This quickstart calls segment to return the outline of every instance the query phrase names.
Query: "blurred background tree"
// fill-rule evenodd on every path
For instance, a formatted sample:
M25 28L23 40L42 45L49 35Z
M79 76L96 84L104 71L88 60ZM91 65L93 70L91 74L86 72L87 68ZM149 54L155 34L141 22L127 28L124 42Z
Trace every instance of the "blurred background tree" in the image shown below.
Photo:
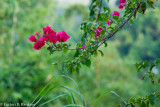
M0 3L0 30L0 88L0 102L5 102L18 103L16 102L30 103L44 86L54 75L63 74L71 76L78 84L83 95L89 106L102 92L114 90L116 92L125 99L129 99L131 97L142 97L152 92L160 91L158 84L154 85L148 80L141 81L141 73L137 74L134 64L141 59L150 61L154 60L160 56L160 36L159 38L160 31L159 4L155 10L148 10L143 17L140 14L133 25L127 25L108 43L108 48L103 49L103 47L100 49L104 50L104 55L103 59L99 54L96 58L94 58L90 69L83 65L79 73L80 74L71 74L64 72L58 67L52 65L52 63L65 58L63 53L51 56L50 54L43 50L39 52L34 51L28 40L29 35L41 30L43 26L52 26L52 28L58 31L65 30L72 38L68 41L73 44L79 42L83 32L80 29L80 23L84 20L88 19L89 10L87 6L80 4L73 4L67 7L58 7L58 1L52 0L39 0L38 2L34 0L1 0ZM108 94L96 105L100 107L110 107L114 106L122 101L114 95ZM45 106L51 107L53 106L58 107L68 103L67 99L63 98L55 102L51 102ZM44 101L49 100L63 91L58 89L50 92L43 100ZM69 86L74 87L72 83L58 77L55 82ZM71 57L71 52L65 56ZM107 6L107 0L103 4ZM158 101L155 107L156 107L160 104Z

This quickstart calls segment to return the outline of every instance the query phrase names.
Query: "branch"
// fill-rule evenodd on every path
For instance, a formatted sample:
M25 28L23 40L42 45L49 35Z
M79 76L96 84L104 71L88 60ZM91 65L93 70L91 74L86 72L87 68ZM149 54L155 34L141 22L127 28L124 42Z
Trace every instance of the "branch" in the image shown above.
M136 104L140 102L148 100L150 98L144 98L146 99L141 99L143 100L133 102L133 104ZM127 103L129 104L122 105L121 107L126 107L131 105L131 103ZM158 94L154 96L156 96L156 97L160 96L160 94Z
M139 9L141 2L138 4L138 6L134 9L134 11L132 12L131 16L127 20L125 20L125 22L117 28L117 30L113 32L112 34L110 34L102 39L102 40L96 42L93 44L92 45L96 45L96 44L98 45L96 48L96 49L94 49L93 51L91 51L91 53L88 56L74 64L71 64L72 67L73 65L77 65L78 63L80 63L90 57L102 44L105 43L108 39L112 38L134 15L137 11ZM87 47L91 46L91 45L89 45ZM102 42L99 44L99 42ZM99 45L98 44L99 44Z

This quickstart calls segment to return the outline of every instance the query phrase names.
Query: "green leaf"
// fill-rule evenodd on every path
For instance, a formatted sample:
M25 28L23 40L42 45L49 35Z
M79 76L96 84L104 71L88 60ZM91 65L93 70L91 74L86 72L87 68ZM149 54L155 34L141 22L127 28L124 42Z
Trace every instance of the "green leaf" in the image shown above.
M146 68L148 64L148 61L143 61L140 63L143 68Z
M105 92L98 97L94 102L95 103L92 103L90 107L95 107L95 104L105 95L109 93L112 93L118 97L122 99L121 100L125 103L123 104L127 104L125 100L119 96L116 92L112 91L109 91ZM119 107L119 105L116 106Z
M103 21L103 14L99 14L98 16L98 20L101 21Z
M70 104L72 104L72 99L70 95L68 94L67 93L67 97Z
M108 14L112 13L111 12L110 8L108 7L104 7L104 12Z
M159 64L160 62L160 58L156 60L156 63Z
M84 43L86 38L87 38L87 32L85 32L81 38L81 42Z
M130 19L130 23L133 24L134 22L134 20L132 19Z
M142 98L137 98L136 100L138 105L139 105L140 107L141 103Z
M91 29L89 33L91 36L95 35L95 32L92 30Z
M62 46L63 49L68 49L69 45L64 43Z
M53 54L54 50L53 51L53 46L50 46L46 49L49 50L50 54Z
M117 21L119 17L116 15L115 16L114 14L113 19Z
M104 35L106 32L106 30L102 30L101 33L101 35Z
M129 101L130 103L134 103L135 101L134 97L133 99L132 97Z
M65 86L60 86L63 87L70 91L71 93L72 91L78 94L81 98L81 100L84 106L82 107L86 107L86 105L82 94L78 91L72 88ZM73 95L72 94L72 96L73 96Z
M115 30L114 29L113 27L108 27L108 32L111 33ZM111 24L111 23L110 22L110 24Z
M152 8L154 9L153 4L152 5L153 1L149 0L147 0L148 5Z
M101 54L102 58L104 55L103 51L99 50L98 50Z
M136 19L137 14L137 10L134 15L134 19Z
M149 101L146 101L146 107L149 107Z
M152 106L155 102L156 98L156 96L152 94L150 95L149 95L148 99Z
M160 77L158 80L158 83L160 83Z
M155 64L152 62L150 62L150 70L151 72L154 66L155 68Z
M76 107L86 107L81 105L75 104L67 104L69 105L65 105L61 107L73 107L71 106Z
M66 86L59 86L66 89L67 91L68 89L68 93L69 92L71 97L74 104L76 104L76 102L72 92L71 88L70 88Z
M87 59L81 63L89 67L91 66L91 60L90 59Z
M108 45L105 41L104 44L105 46L103 47L107 47Z
M141 102L141 107L146 107L146 103L145 105L144 101Z
M124 104L127 104L127 102L119 95L114 91L111 91L111 93L112 93L118 97L122 100Z
M64 50L64 52L63 50L64 54L67 54L68 50Z
M76 67L76 71L78 74L80 70L79 67Z
M121 104L119 104L114 107L121 107Z
M79 56L80 52L80 51L81 50L77 49L74 55L74 58Z
M53 80L51 80L42 88L42 90L38 93L38 95L36 96L36 98L34 98L34 100L32 101L32 105L38 99L38 97L40 97L41 94L43 96L45 92L47 92L49 88L47 89L47 87L49 87L50 84L53 82ZM40 101L42 97L38 101ZM55 85L52 85L54 87ZM47 90L47 91L46 90ZM37 104L37 103L36 104Z
M82 47L82 43L80 42L78 42L77 45L78 49L80 47Z
M59 95L43 103L38 105L39 106L41 106L46 104L52 101L54 101L54 100L63 96L66 96L66 94L62 94L60 95Z
M131 107L135 107L136 106L132 103L131 102Z
M147 8L146 0L144 0L144 3L143 0L142 1L140 7L143 13L144 14Z

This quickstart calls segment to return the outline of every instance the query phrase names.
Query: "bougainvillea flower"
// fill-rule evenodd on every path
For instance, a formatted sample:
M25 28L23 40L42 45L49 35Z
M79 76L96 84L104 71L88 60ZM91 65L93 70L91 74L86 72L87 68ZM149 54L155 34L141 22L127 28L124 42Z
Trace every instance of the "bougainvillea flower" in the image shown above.
M126 0L120 0L119 3L119 7L117 8L122 9L128 4L126 4Z
M70 37L71 36L67 35L65 31L61 31L63 32L58 32L57 35L57 41L62 42L66 42Z
M95 33L95 38L100 37L100 34L103 29L103 28L96 27L98 28L94 31Z
M33 49L34 48L36 50L40 50L45 44L46 43L42 40L37 41L39 42L34 43Z
M48 35L49 42L50 42L54 44L58 43L57 42L57 38L56 33L50 33L52 34Z
M82 46L81 49L85 50L86 46Z
M46 27L42 27L44 28L42 29L45 35L47 34L51 34L56 32L50 28L52 27L47 26Z
M30 35L30 37L28 38L30 42L37 42L37 40L34 35Z
M54 44L58 43L57 42L57 38L56 33L55 31L50 28L52 27L47 26L46 27L42 27L44 28L42 29L44 33L43 32L44 36L44 37L40 39L47 41L48 39L49 41L50 42Z
M45 41L48 39L45 37L40 37L40 40Z
M108 27L109 25L111 21L112 20L108 20Z
M36 32L35 35L39 35L39 32Z
M114 14L113 12L112 16L117 15L119 18L120 14L118 11L114 11Z

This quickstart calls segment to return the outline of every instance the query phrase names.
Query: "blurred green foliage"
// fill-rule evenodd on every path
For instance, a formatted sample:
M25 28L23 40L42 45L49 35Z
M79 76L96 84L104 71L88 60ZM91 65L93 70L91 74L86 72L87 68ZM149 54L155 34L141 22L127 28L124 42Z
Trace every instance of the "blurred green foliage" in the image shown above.
M88 105L92 104L95 99L102 93L106 91L115 91L126 100L132 97L142 97L152 92L156 92L160 91L158 84L153 85L148 79L141 81L142 73L137 74L134 64L140 60L146 60L150 61L154 60L160 56L160 26L159 9L147 10L144 16L139 15L132 26L126 25L124 29L117 34L112 40L108 42L108 47L106 48L101 47L104 52L104 57L101 57L99 52L98 57L94 58L90 68L83 66L78 74L74 73L72 75L62 71L58 66L52 66L52 63L72 56L72 52L65 55L62 53L55 53L51 56L44 50L38 52L32 49L32 45L28 40L29 35L33 34L37 31L40 31L43 27L48 25L57 31L65 30L72 38L68 41L71 43L79 42L83 32L80 29L80 24L82 20L86 20L88 18L89 10L87 7L80 5L75 5L71 6L66 9L58 10L57 7L57 3L53 0L39 0L38 2L34 0L1 0L0 3L0 30L0 94L0 102L13 103L21 102L26 103L31 103L35 97L48 81L55 75L65 74L71 76L77 83ZM109 95L104 96L97 105L99 107L112 107L119 103L123 103L120 99L110 93ZM45 96L41 102L46 101L63 92L63 89L54 89L46 96ZM64 97L45 106L53 107L52 106L58 107L69 103ZM54 82L58 84L69 86L74 88L74 85L65 79L57 78ZM158 102L155 106L158 107Z

